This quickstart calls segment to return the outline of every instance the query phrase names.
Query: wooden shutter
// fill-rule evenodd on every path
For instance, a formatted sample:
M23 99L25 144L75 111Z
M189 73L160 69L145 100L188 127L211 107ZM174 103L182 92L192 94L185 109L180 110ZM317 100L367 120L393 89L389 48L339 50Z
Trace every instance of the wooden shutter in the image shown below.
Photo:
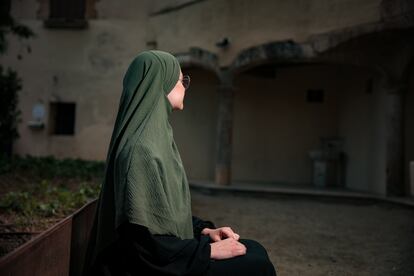
M65 19L84 19L85 17L85 0L50 0L50 14L49 18L54 19L54 18Z

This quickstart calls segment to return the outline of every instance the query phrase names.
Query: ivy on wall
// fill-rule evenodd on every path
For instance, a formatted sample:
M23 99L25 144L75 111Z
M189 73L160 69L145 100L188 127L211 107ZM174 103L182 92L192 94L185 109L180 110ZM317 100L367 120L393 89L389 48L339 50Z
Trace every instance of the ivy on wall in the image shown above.
M22 88L22 82L15 71L10 68L5 69L0 63L0 145L0 155L11 156L13 141L18 138L17 126L20 120L20 112L18 108L18 93ZM0 56L6 54L8 46L7 39L10 35L16 36L20 39L18 40L27 39L34 36L34 33L27 27L17 22L12 18L10 13L11 5L11 0L4 0L0 2ZM31 51L30 46L27 46L26 50L29 54ZM23 58L20 52L17 57L19 59Z

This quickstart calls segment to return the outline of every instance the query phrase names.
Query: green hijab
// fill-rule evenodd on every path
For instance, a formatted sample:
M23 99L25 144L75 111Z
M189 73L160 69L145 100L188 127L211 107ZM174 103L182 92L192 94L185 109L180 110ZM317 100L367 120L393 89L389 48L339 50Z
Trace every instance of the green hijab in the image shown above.
M176 58L168 53L160 51L147 51L139 54L131 63L123 79L123 91L106 161L106 171L99 198L93 228L90 237L86 267L93 264L99 252L115 241L118 237L116 230L119 225L126 221L147 227L152 234L170 234L184 239L193 238L192 219L189 188L185 171L176 145L173 136L173 132L168 119L173 107L166 96L175 86L179 78L180 66Z

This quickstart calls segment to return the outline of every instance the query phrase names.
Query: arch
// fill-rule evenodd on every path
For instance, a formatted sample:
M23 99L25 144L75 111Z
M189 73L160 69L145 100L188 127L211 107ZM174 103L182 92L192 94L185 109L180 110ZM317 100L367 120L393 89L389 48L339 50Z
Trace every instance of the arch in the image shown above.
M190 74L192 82L184 100L184 112L180 112L170 117L170 122L174 129L174 139L180 149L180 154L186 169L189 181L197 180L214 181L215 160L216 134L218 110L218 99L219 93L217 92L220 82L215 73L198 66L185 67L185 74Z
M237 75L242 72L254 67L262 65L268 63L277 61L280 62L302 62L306 59L307 53L306 49L301 45L291 40L287 40L285 41L279 41L267 43L255 46L244 50L240 52L229 67L229 71L231 71L233 76Z
M216 55L206 50L200 48L192 47L188 52L184 53L178 53L174 55L179 61L182 68L197 67L213 72L218 78L220 75L220 69L218 63L218 59Z
M341 44L366 35L387 31L408 29L414 27L414 4L407 5L405 9L401 8L405 5L401 5L399 9L393 9L393 11L389 11L388 5L391 0L386 0L381 3L381 18L379 21L375 22L366 23L321 34L317 34L310 37L306 43L307 43L312 50L313 54L316 55L327 51ZM393 3L393 6L399 6L397 3Z
M276 41L266 43L254 46L243 50L238 54L229 67L233 75L237 74L252 67L271 61L275 62L302 63L306 63L318 61L322 55L340 46L361 38L387 31L391 33L396 30L408 30L414 27L414 3L403 9L394 10L392 14L384 13L379 21L372 23L367 23L320 34L311 35L306 41L298 43L292 40ZM329 57L323 61L330 62ZM383 5L389 2L385 1ZM345 62L353 62L348 60Z

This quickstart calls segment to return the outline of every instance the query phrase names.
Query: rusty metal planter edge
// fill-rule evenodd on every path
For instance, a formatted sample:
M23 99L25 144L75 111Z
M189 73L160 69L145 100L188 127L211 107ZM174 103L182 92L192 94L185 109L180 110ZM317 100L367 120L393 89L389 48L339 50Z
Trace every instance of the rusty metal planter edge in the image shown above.
M83 261L86 251L87 242L93 221L97 201L96 199L87 203L73 213L63 219L35 237L4 256L0 258L0 275L4 276L37 275L47 276L50 275L80 275L83 265Z

